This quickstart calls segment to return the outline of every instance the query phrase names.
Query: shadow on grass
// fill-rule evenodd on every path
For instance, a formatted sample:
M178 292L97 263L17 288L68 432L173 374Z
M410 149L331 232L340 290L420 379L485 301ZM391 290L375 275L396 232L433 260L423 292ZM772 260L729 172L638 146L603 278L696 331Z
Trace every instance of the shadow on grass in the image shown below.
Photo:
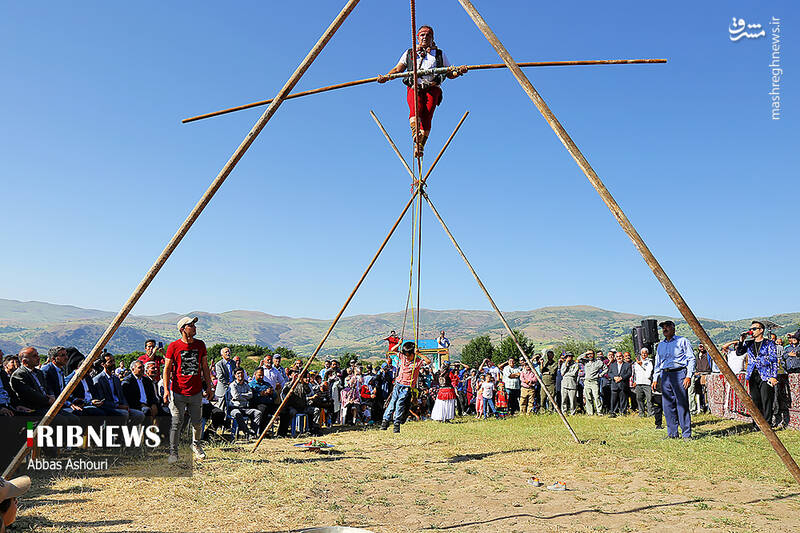
M501 450L497 451L467 454L457 455L443 461L435 461L439 463L448 463L453 464L470 461L481 460L489 456L526 452L534 452L539 451L539 448L523 448L525 449L505 450Z
M637 507L629 510L609 511L601 509L583 509L578 511L561 513L548 516L536 515L526 513L522 513L492 518L484 520L446 526L430 526L423 529L428 530L446 530L474 526L483 525L510 519L521 518L533 518L547 520L589 513L596 513L602 515L617 515L635 513L652 509L659 508L687 505L701 502L705 500L699 498L679 502L655 504Z
M761 431L751 423L740 423L727 428L722 428L709 431L695 431L696 436L700 438L707 437L725 437L756 432Z
M36 507L75 503L85 503L91 500L87 498L65 499L48 498L43 499L25 499L20 501L20 509L24 510Z
M70 531L80 528L84 528L118 526L127 524L131 524L134 520L124 519L84 521L57 521L51 520L40 515L33 515L29 516L19 516L13 526L19 530L26 530L35 531L45 527L54 528L61 528Z

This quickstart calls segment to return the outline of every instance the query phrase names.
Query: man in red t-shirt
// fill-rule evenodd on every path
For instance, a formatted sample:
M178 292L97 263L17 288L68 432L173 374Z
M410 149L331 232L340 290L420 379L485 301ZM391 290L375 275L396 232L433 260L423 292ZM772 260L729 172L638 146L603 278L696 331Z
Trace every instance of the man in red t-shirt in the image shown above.
M397 353L400 340L397 336L395 331L393 329L389 336L383 340L388 342L389 346L388 347L387 353Z
M173 342L168 345L163 373L164 393L164 403L168 403L172 418L171 422L169 463L175 463L178 459L179 432L183 421L184 413L188 408L192 427L192 451L197 459L205 459L205 454L200 445L203 389L209 401L213 398L213 394L205 344L201 340L195 339L197 318L182 317L177 324L182 338Z
M149 339L145 341L145 354L144 354L138 358L145 366L149 362L153 362L156 364L159 375L161 372L161 368L164 362L163 353L164 355L163 344L157 348L155 339Z

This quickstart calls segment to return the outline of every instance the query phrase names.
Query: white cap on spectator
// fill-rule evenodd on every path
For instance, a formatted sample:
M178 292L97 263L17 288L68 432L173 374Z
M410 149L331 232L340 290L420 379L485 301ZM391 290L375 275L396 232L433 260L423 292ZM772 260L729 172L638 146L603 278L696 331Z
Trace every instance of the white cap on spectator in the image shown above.
M198 317L192 317L194 318L186 317L182 317L177 323L177 327L179 331L186 325L189 324L193 324L197 322L198 321Z

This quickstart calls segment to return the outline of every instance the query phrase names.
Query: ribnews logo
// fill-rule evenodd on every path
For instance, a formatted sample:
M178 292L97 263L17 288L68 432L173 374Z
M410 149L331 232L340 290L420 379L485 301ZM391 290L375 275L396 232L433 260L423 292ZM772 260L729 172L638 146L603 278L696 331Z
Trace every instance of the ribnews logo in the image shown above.
M134 448L155 448L161 445L162 441L158 427L154 425L145 427L139 426L130 427L125 425L104 425L100 427L70 425L50 426L39 426L37 431L33 422L27 422L27 447L50 448L101 448L105 449Z

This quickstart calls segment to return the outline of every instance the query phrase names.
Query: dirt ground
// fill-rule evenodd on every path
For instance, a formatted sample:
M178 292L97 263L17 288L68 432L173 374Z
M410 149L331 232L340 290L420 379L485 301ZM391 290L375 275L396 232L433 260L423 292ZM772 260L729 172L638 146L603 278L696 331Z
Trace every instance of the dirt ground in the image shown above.
M405 424L400 435L373 429L346 428L323 437L337 448L329 455L300 451L290 446L299 440L267 439L254 455L251 443L207 448L208 459L197 463L191 477L163 477L171 472L162 457L149 459L150 477L128 477L122 471L99 477L59 477L36 486L22 504L21 516L12 531L71 532L184 532L207 531L260 532L292 531L313 526L349 525L377 532L436 531L479 532L578 531L796 531L800 526L800 490L761 434L748 425L701 415L694 420L697 439L688 442L663 439L666 432L655 430L651 419L570 417L582 444L574 443L558 418L550 415L481 421L466 417L448 425L429 421ZM530 486L525 481L534 474L547 484L563 479L569 490L560 493ZM800 456L800 434L786 430L778 433L793 455Z

